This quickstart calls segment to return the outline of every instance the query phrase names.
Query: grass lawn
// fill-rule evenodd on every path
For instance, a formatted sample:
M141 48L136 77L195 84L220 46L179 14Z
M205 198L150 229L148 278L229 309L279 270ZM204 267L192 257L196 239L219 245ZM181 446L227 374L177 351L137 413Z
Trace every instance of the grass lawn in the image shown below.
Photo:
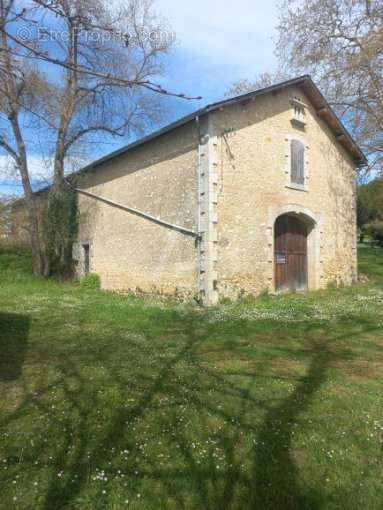
M369 282L342 289L332 289L312 294L268 297L225 305L206 311L195 307L84 290L74 285L34 279L29 272L30 262L27 252L0 251L0 503L1 509L147 509L154 510L295 509L383 509L383 249L360 248L360 268L371 276Z

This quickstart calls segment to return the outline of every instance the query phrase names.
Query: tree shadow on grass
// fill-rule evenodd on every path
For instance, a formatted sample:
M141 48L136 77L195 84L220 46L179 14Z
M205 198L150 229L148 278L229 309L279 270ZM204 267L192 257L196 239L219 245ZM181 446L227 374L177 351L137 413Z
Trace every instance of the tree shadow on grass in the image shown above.
M300 486L298 467L293 452L294 429L300 419L300 415L307 409L326 380L326 373L330 364L334 359L334 355L325 342L315 341L311 344L312 356L308 372L299 381L291 395L267 412L258 434L254 455L254 481L251 492L251 508L292 510L297 509L318 510L321 506L320 487L317 491L312 487L305 489Z
M380 329L376 322L358 318L357 322L346 320L333 331L334 325L320 326L311 323L296 330L296 337L301 339L301 348L294 349L295 356L302 362L303 358L308 361L308 371L297 379L290 377L285 379L295 385L291 394L281 400L264 400L260 402L243 393L243 405L238 415L241 431L252 428L242 422L242 418L254 405L263 416L262 424L254 426L255 441L252 470L241 469L242 459L232 454L240 434L232 435L226 450L230 460L230 468L226 473L224 484L216 494L215 501L206 504L205 508L217 510L241 509L254 510L318 510L326 506L326 492L324 486L304 485L294 439L301 429L304 422L304 414L313 403L328 377L328 372L342 362L352 360L355 355L351 347L341 342L352 340L354 335L374 333ZM264 370L253 374L253 383L249 382L249 391L255 381L273 377ZM240 496L239 486L247 489ZM312 459L312 471L316 474L316 467ZM285 359L288 359L288 349L286 345ZM222 388L227 388L227 384L223 383ZM274 328L270 322L270 331Z
M120 508L121 500L114 499L112 483L131 498L142 492L141 483L146 483L146 508L282 510L303 509L317 510L324 505L324 488L302 487L298 461L294 456L294 429L326 381L328 369L339 360L352 358L352 351L332 344L362 332L373 331L376 325L360 321L356 332L345 322L343 337L332 333L330 327L302 326L292 334L297 342L289 345L289 337L278 339L280 346L270 353L288 360L295 355L309 367L302 377L294 375L287 378L294 390L288 395L283 391L281 399L268 392L262 394L261 385L268 385L275 375L268 365L273 359L269 352L264 363L251 364L255 355L248 352L248 343L258 344L262 335L271 343L280 332L280 325L271 321L263 325L258 321L231 321L229 325L202 321L198 313L177 313L158 310L155 317L157 327L153 328L153 316L135 325L128 349L117 351L122 363L116 365L108 360L117 344L104 340L105 351L100 351L98 340L92 332L82 338L81 343L89 346L83 356L76 350L71 355L52 360L55 365L55 380L48 383L34 400L33 405L48 421L48 431L53 430L52 442L46 447L43 435L25 455L24 469L35 470L34 461L46 450L49 457L46 485L38 507L46 510L84 508ZM130 377L129 371L134 369L134 357L142 348L157 353L153 360L143 352L140 360L154 368ZM150 439L163 442L163 451L171 455L171 462L163 462L157 451L149 451L146 457L141 449ZM223 370L216 366L224 352L229 362L236 358L240 364ZM86 366L102 370L104 375L94 382L87 377ZM52 402L48 397L53 387L57 389L56 407L61 403L66 406L58 412L52 411ZM109 387L113 389L116 401L113 406L99 396ZM31 410L27 394L25 399L15 411L14 418ZM92 482L97 469L107 472L108 482ZM161 347L166 347L167 336L171 337L175 347L162 355ZM217 447L224 453L226 463L217 468ZM199 442L203 447L205 456L202 463L194 444ZM254 448L244 445L244 437L256 439ZM127 461L120 453L129 450ZM158 332L164 332L164 338L158 341ZM131 396L135 396L134 404L127 404ZM141 346L139 333L146 337ZM127 342L126 337L120 337L117 342ZM247 339L246 344L239 341L241 337ZM92 352L92 342L97 348Z
M354 357L351 348L337 346L337 341L350 340L355 334L375 332L378 328L376 324L359 317L358 324L344 320L343 334L333 334L330 323L319 334L313 327L308 327L304 342L310 354L310 361L307 373L300 378L293 392L276 406L272 406L266 414L257 436L257 442L254 453L253 483L251 489L251 496L249 508L267 510L318 510L325 506L325 492L323 487L304 486L299 482L300 476L297 460L294 455L294 433L302 419L301 415L307 410L326 381L328 370L341 361L350 360ZM315 466L313 461L312 471L315 472Z
M14 381L20 378L27 348L30 320L28 316L18 314L0 313L0 380L5 382Z
M80 400L78 388L75 393L69 389L64 381L74 377L81 388L86 388L86 383L75 366L67 363L63 371L63 386L66 399L72 403L73 407L78 413L80 420L76 427L67 422L67 434L62 439L61 451L54 460L52 474L50 478L43 508L49 510L56 508L71 508L89 478L89 466L106 468L123 448L135 452L137 438L133 432L127 437L127 430L134 428L134 424L143 417L154 404L155 397L165 391L175 367L189 353L193 343L187 342L173 358L167 359L159 369L153 381L149 382L148 387L139 400L131 407L120 406L115 408L108 422L98 433L97 442L89 440L89 422L90 416L97 405L97 398L91 396L85 404ZM126 470L134 486L135 473L139 470L142 477L142 467L133 459ZM73 441L73 434L79 438L78 444L71 459L66 458L64 452ZM63 469L68 475L65 483L58 478L56 473ZM127 392L123 379L117 383L120 387L121 394ZM93 504L93 508L103 508L104 504L101 499ZM150 476L154 479L158 476L155 464ZM116 476L118 471L114 468L109 468L110 475Z

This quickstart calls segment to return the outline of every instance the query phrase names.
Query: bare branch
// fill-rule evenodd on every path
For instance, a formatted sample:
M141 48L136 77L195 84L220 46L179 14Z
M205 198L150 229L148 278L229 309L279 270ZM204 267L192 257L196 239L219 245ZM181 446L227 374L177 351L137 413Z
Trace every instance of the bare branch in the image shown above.
M2 147L13 159L18 166L19 163L19 157L15 149L12 148L9 144L4 138L0 137L0 147Z
M184 93L178 93L167 90L161 84L153 82L149 80L131 80L108 73L104 73L87 68L81 65L74 65L60 59L51 56L45 52L39 50L29 45L20 39L14 36L0 26L0 30L10 39L18 45L27 50L40 60L45 61L63 68L89 77L100 78L107 80L111 83L118 85L123 85L129 87L142 87L153 92L168 96L181 98L187 100L201 100L203 96L189 96Z

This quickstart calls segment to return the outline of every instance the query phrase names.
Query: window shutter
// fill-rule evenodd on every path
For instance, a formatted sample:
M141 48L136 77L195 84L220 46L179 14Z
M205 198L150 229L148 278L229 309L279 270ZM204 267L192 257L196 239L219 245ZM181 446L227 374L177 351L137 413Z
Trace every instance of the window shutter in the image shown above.
M305 181L304 168L304 150L305 152L304 144L298 140L291 140L291 182L300 185L304 185Z

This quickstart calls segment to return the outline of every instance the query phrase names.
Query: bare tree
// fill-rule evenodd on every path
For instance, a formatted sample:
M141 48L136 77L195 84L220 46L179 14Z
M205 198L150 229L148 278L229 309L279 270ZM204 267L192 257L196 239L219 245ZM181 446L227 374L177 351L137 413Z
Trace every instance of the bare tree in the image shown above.
M265 88L274 84L285 80L288 78L287 73L283 73L282 71L277 71L273 73L269 72L263 72L257 75L251 80L246 78L238 80L229 86L226 91L225 94L227 97L239 95L259 89Z
M36 261L35 272L42 273L41 246L38 218L29 176L25 141L20 124L22 118L33 118L44 127L45 144L51 145L53 157L53 193L60 194L63 188L66 160L78 149L79 144L100 142L104 136L125 136L133 129L140 129L159 114L158 97L162 95L191 99L184 94L167 91L157 81L162 72L162 60L173 43L170 30L165 21L153 14L151 0L128 0L119 12L111 10L106 0L30 0L27 8L14 0L0 0L3 10L0 31L3 48L1 65L5 83L9 83L4 94L7 112L6 119L12 127L15 146L8 142L5 131L1 146L13 158L22 178L30 218L32 247Z
M371 168L383 170L383 4L381 0L283 0L279 10L278 40L276 50L279 62L279 69L274 73L262 73L253 80L242 79L229 87L227 95L243 93L270 85L301 74L310 74L324 93L326 98L342 119L369 158Z
M54 188L60 188L64 174L64 161L74 147L83 141L99 135L124 136L128 130L151 119L157 111L156 97L148 96L148 90L165 94L170 94L150 81L150 77L158 77L162 72L161 58L169 49L172 43L166 24L151 13L151 3L147 0L130 0L118 14L112 15L103 0L34 0L45 15L46 29L39 27L43 37L38 49L23 48L32 56L60 68L60 84L55 80L50 81L48 94L43 94L41 107L55 133L54 168ZM56 26L54 31L50 29L53 23L52 16Z
M28 68L23 68L23 62L21 58L15 58L13 54L13 46L6 34L10 25L18 19L14 11L15 4L14 0L0 0L0 74L1 78L0 87L0 146L13 161L20 175L28 211L30 239L33 256L33 270L35 274L42 274L43 268L43 261L39 228L38 214L28 169L26 146L22 131L21 116L24 110L23 105L25 96L31 91Z
M371 166L375 166L382 171L383 157L383 4L381 0L284 0L280 8L279 37L277 52L282 68L289 73L310 73L324 92L331 105L336 109L370 159Z

